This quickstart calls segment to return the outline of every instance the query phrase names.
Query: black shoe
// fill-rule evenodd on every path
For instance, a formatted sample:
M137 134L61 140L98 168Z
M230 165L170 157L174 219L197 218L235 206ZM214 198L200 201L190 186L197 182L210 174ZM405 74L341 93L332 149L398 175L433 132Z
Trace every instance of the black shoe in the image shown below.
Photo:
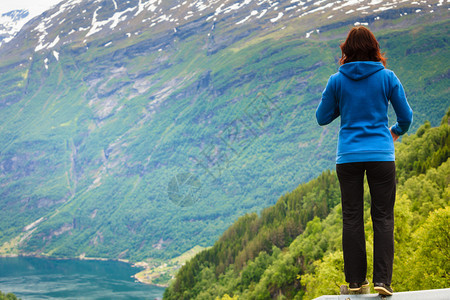
M369 285L369 283L367 279L366 278L363 282L357 283L349 283L348 289L352 292L357 292L361 290L361 288Z
M382 283L374 283L374 289L381 295L391 296L393 293L393 291L390 285Z

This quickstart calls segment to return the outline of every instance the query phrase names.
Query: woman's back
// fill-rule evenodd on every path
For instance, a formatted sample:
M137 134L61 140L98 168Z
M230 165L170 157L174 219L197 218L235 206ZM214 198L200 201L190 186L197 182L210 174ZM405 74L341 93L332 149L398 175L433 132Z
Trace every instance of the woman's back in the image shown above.
M331 76L322 96L322 100L316 112L318 122L322 125L327 124L340 115L341 121L337 151L337 163L365 161L394 161L395 157L393 141L389 130L387 113L390 100L397 114L398 121L403 125L395 125L402 130L410 127L412 112L406 101L406 97L400 82L393 72L384 68L381 62L360 61L347 63L339 68L339 72Z

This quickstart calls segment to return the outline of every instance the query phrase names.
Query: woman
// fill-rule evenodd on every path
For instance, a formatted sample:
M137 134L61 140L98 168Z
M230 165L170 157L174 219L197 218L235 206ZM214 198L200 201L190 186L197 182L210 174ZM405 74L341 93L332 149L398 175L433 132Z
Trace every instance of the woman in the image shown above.
M385 68L386 60L380 52L379 45L374 35L367 28L360 26L351 29L344 43L340 45L342 53L339 72L331 76L323 93L321 101L316 111L316 117L319 125L327 125L340 115L341 119L337 150L336 169L340 184L343 221L343 244L345 277L351 291L358 291L369 284L366 278L367 267L363 212L363 187L364 175L366 172L371 196L371 214L374 232L374 256L373 279L375 291L383 295L392 295L391 283L394 252L394 215L393 211L396 191L394 142L409 129L412 119L412 111L407 101L403 87L394 73ZM397 116L397 122L389 129L388 124L388 105L390 101Z

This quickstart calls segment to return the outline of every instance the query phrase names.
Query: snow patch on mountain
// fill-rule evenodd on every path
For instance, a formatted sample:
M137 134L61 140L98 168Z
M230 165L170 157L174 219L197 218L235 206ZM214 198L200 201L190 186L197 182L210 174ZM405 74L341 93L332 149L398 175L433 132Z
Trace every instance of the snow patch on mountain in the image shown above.
M120 22L124 21L128 18L125 14L132 11L136 9L136 7L134 7L128 8L123 11L114 13L114 15L108 19L107 20L99 21L97 19L98 14L97 12L103 7L99 6L95 12L94 10L94 14L93 14L91 27L89 31L86 35L86 37L87 37L96 33L102 30L102 27L109 23L113 22L112 23L109 27L110 29L114 29L118 24Z
M60 40L59 35L58 35L53 42L48 45L47 48L49 49L55 47L56 45Z
M115 0L112 0L112 1L114 5L116 11L118 8L117 4Z
M258 14L258 11L257 10L253 10L247 17L240 21L236 23L238 25L243 23L250 19L251 17Z
M270 20L272 23L276 22L282 18L284 14L281 12L279 12L277 16L275 18L271 18Z
M102 28L102 27L109 23L113 22L112 23L109 27L110 29L114 29L119 23L126 20L128 16L123 16L128 12L130 12L136 9L135 7L128 8L123 11L114 13L114 15L110 18L106 20L100 21L97 20L98 13L97 12L103 7L99 6L94 12L94 14L92 17L92 26L88 33L86 34L86 38L87 37L96 33L103 29Z
M152 12L154 12L161 3L161 0L150 0L146 2L141 2L144 0L139 0L138 7L138 9L135 15L136 16L137 16L146 9ZM155 4L156 2L156 6Z

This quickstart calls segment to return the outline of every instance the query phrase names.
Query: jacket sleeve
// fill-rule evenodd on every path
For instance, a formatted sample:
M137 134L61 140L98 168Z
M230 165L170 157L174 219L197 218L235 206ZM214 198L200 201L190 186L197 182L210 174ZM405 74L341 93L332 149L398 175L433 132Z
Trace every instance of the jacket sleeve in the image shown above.
M396 75L392 72L391 83L391 87L390 100L396 114L397 118L397 122L393 125L391 129L395 134L399 135L403 135L408 131L413 120L413 113L411 108L408 102L402 85Z
M321 100L316 110L316 117L318 124L322 126L330 123L340 115L338 99L336 99L335 92L335 83L332 76L328 81L327 85L323 91Z

